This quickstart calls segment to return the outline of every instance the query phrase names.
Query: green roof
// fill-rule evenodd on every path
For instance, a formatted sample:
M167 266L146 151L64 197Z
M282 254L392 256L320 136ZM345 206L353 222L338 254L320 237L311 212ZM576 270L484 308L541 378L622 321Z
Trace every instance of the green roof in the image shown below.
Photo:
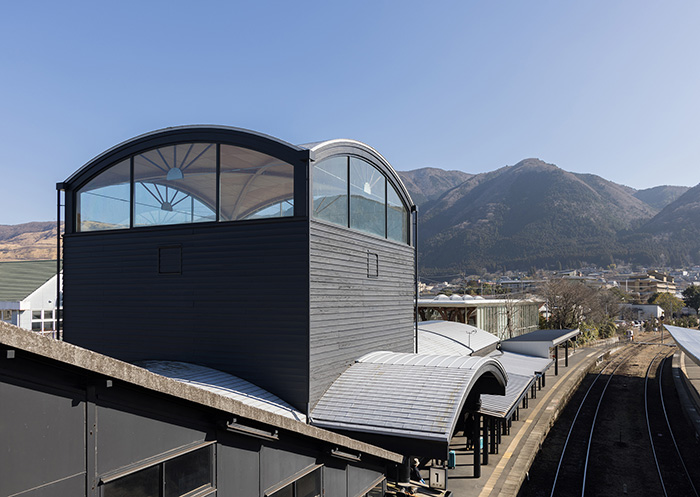
M20 301L26 298L56 274L57 265L55 260L46 260L44 261L22 261L0 262L0 301Z

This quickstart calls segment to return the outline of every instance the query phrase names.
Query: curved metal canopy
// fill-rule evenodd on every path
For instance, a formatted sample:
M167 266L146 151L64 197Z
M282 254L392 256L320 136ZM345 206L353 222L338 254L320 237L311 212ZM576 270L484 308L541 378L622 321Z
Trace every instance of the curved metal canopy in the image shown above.
M435 457L445 456L459 417L469 396L473 398L483 393L504 395L508 376L502 365L496 359L477 357L428 355L385 352L374 352L364 356L346 370L330 387L311 412L311 423L317 426L334 430L353 432L357 436L372 440L378 445L398 449L408 445L418 453ZM405 440L397 443L396 438Z

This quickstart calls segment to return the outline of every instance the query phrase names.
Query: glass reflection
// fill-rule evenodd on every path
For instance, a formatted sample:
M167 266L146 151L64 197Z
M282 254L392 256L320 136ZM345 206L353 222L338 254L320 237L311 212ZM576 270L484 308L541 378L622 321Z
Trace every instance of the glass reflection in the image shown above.
M221 196L220 219L224 221L277 217L294 216L294 167L273 157L253 150L233 146L221 145L221 171L220 180Z
M348 226L348 157L334 157L315 164L313 174L313 213L314 217L344 226Z
M130 160L125 160L103 172L78 191L77 198L77 215L76 230L82 232L100 230L123 229L130 227Z
M384 237L386 232L385 217L386 180L383 174L366 161L351 156L350 161L350 227Z
M186 143L152 150L134 157L134 226L159 225L215 221L216 189L216 145L209 143Z
M408 223L407 225L408 214L406 209L398 194L392 185L388 185L387 190L387 238L404 243L408 243Z

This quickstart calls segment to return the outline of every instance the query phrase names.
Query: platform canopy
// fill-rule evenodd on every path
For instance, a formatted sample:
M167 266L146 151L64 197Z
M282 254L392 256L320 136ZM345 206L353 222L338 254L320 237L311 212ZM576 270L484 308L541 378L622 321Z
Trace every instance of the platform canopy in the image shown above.
M506 419L510 417L521 401L527 394L528 390L533 384L554 362L554 360L502 351L494 351L487 356L499 360L508 374L509 379L505 395L501 396L486 394L481 396L482 405L479 411L482 414Z
M580 329L541 329L502 341L501 344L501 350L527 355L545 358L549 358L551 349L569 340L574 338L580 334Z
M677 344L696 364L700 365L700 331L696 329L691 329L668 325L664 325L671 335Z
M362 357L349 367L329 388L311 412L311 424L336 431L352 433L354 437L400 453L446 459L450 440L468 398L476 399L483 394L503 395L506 391L507 373L496 359L480 357L412 354L388 352L373 352Z
M486 331L470 325L452 321L433 320L418 323L418 353L425 354L448 355L485 355L496 348L499 341L497 337Z

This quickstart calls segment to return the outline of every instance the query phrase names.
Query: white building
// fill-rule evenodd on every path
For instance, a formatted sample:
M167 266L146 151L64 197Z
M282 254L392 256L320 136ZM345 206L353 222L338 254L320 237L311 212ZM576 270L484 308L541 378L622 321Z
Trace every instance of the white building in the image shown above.
M22 261L0 262L0 320L33 331L52 334L56 329L57 268L55 259L45 261Z

